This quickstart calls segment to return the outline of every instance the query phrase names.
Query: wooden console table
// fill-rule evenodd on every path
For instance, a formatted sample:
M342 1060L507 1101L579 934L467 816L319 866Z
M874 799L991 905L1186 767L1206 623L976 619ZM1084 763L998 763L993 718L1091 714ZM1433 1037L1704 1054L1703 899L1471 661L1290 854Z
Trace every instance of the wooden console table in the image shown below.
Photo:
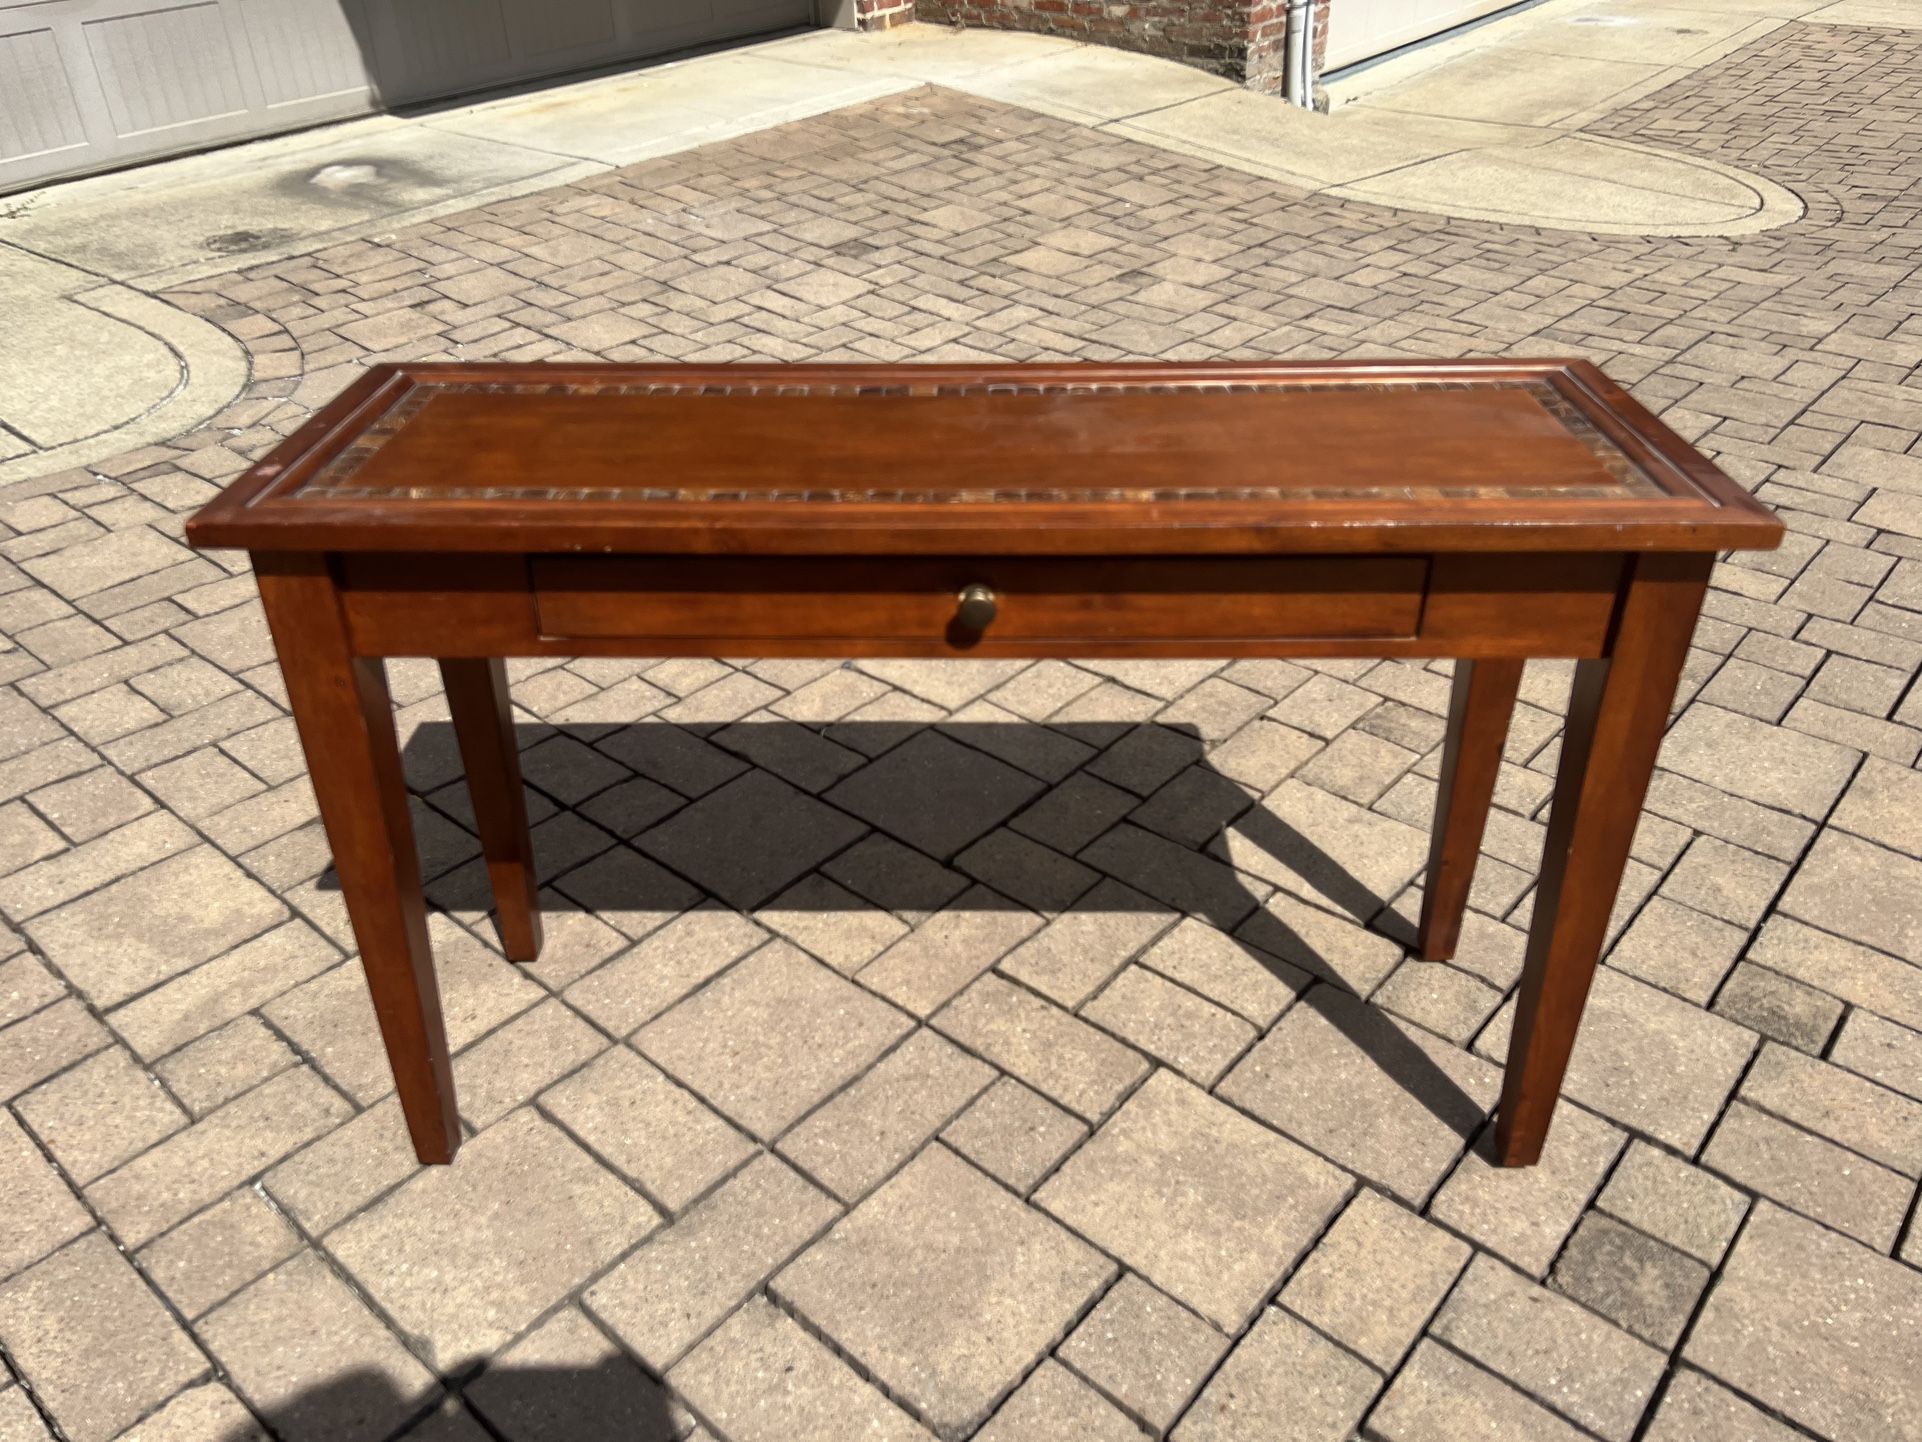
M1129 657L1457 657L1419 941L1424 958L1453 955L1524 658L1578 660L1497 1124L1498 1159L1528 1165L1540 1155L1716 550L1777 546L1782 525L1587 362L868 367L420 365L375 368L199 513L187 530L194 545L249 549L413 1141L422 1162L449 1162L461 1137L383 657L439 659L509 958L530 961L541 945L535 884L503 656Z

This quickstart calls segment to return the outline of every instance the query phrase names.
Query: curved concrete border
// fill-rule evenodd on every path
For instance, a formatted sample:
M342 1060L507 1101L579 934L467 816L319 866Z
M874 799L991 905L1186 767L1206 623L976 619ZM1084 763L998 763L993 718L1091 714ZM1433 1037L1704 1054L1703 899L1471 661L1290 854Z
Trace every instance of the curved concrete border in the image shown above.
M808 35L769 44L764 52L785 61L921 80L1038 112L1294 186L1307 192L1428 213L1584 233L1672 236L1736 236L1771 229L1800 219L1806 208L1793 192L1760 176L1690 153L1589 135L1567 125L1450 117L1374 103L1342 106L1328 115L1306 111L1174 62L1047 37L909 26L871 36ZM1550 69L1558 57L1528 54L1524 63ZM1512 197L1506 207L1485 203L1490 196ZM1663 84L1685 72L1663 72Z
M68 299L156 339L172 353L180 367L183 380L158 404L94 434L0 463L0 484L83 466L179 436L215 416L239 396L249 380L250 368L246 351L235 338L207 321L127 286L111 284L71 295Z

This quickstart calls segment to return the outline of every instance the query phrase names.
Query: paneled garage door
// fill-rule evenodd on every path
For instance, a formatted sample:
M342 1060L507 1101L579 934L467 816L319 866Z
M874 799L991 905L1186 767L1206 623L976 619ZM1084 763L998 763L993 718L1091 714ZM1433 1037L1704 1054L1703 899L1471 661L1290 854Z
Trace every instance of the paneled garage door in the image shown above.
M1519 0L1331 0L1328 18L1328 45L1323 71L1330 71L1371 58L1517 4Z
M814 0L24 0L0 0L0 191L140 159L289 129L379 108L809 23Z

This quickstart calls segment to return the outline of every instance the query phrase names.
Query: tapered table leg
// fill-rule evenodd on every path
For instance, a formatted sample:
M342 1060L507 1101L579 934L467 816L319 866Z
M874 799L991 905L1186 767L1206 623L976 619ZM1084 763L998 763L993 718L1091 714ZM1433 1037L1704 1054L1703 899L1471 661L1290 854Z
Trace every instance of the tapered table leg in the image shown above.
M382 661L353 656L337 593L324 556L256 554L254 568L400 1098L418 1158L427 1163L450 1162L461 1142L449 1054L430 948L420 871Z
M508 959L527 963L537 959L543 940L533 856L504 662L499 659L449 659L439 663L467 778L467 782L495 901L502 946Z
M1637 558L1618 609L1608 658L1578 662L1531 925L1495 1135L1496 1157L1502 1165L1532 1165L1542 1151L1683 666L1713 557L1653 554Z
M1418 937L1419 955L1430 961L1448 960L1455 954L1503 750L1523 670L1519 658L1456 662Z

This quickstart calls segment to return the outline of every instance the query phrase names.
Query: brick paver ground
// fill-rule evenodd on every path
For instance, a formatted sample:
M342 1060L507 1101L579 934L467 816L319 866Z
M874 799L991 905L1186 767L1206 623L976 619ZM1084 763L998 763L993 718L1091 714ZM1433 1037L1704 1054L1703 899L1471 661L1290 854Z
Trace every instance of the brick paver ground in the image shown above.
M1922 1438L1922 778L1922 281L1922 41L1915 32L1796 25L1607 120L1604 129L1760 170L1807 198L1805 222L1742 240L1598 239L1303 200L1271 184L978 100L928 90L201 284L173 297L246 341L255 382L219 421L170 445L0 492L0 1100L0 1437L75 1440L670 1437L1293 1440ZM1507 352L1593 356L1786 517L1787 546L1720 567L1554 1135L1540 1168L1499 1173L1481 1158L1515 983L1566 672L1531 668L1458 964L1409 961L1447 671L1413 664L544 662L514 667L552 929L537 966L499 957L432 666L393 666L470 1140L457 1167L423 1172L410 1159L245 562L182 549L181 518L371 359L1100 357Z

